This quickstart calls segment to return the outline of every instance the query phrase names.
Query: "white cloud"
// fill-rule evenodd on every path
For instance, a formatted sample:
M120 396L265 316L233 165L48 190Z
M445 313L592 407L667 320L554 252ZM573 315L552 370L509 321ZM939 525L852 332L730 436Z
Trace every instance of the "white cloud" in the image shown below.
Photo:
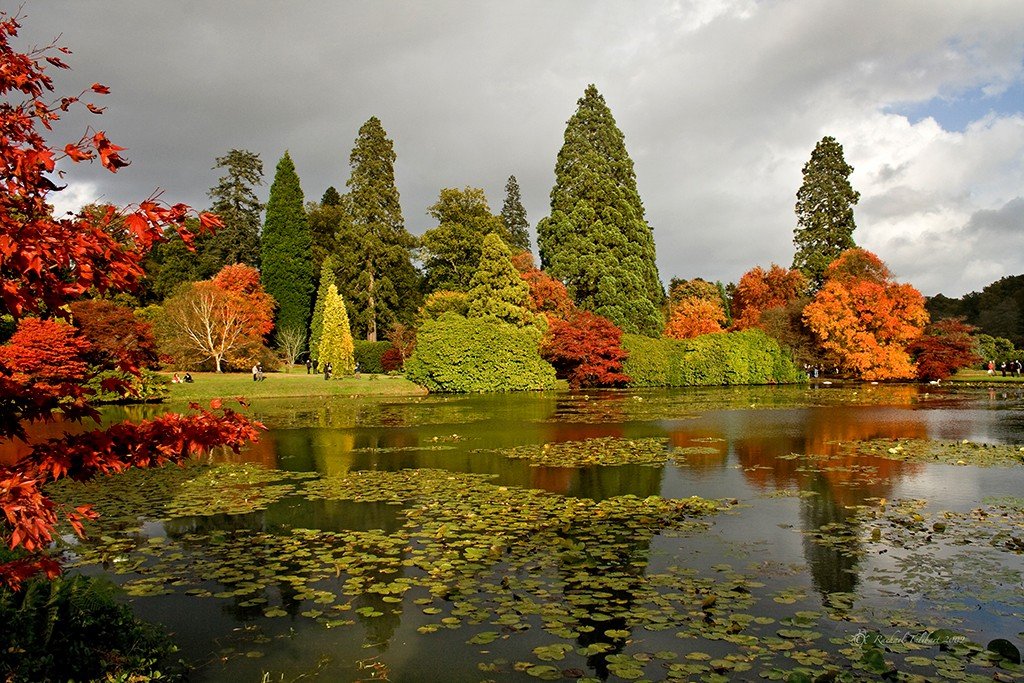
M84 206L99 201L101 197L96 184L92 182L71 182L61 191L50 194L48 198L53 207L54 217L63 217L68 213L75 214Z

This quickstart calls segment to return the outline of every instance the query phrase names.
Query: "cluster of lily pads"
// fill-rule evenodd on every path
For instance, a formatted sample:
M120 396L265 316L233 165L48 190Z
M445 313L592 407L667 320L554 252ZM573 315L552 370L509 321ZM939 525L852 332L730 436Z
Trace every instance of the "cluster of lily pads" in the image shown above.
M497 452L507 458L528 460L532 466L563 467L580 468L584 467L629 465L662 466L671 458L681 463L685 463L685 455L689 453L703 454L720 452L717 448L702 446L669 449L666 438L627 439L615 437L600 437L583 440L526 445L496 450L479 449L475 452Z
M853 442L844 445L845 449L854 453L910 462L932 462L958 465L987 466L1011 466L1024 464L1024 446L1009 444L988 444L965 440L949 442L923 439L872 439L874 440Z
M952 623L922 623L901 613L886 617L858 610L853 593L831 593L818 610L803 585L780 585L772 568L753 564L744 570L724 564L702 569L679 562L711 528L712 515L730 506L706 499L621 496L600 501L552 495L536 490L494 485L488 475L458 474L440 470L356 471L340 477L266 470L252 465L195 465L136 471L84 484L60 483L54 493L69 504L91 503L104 515L87 540L68 549L78 566L99 565L125 577L124 588L135 597L175 593L223 601L241 620L303 619L334 629L361 623L376 642L389 639L403 616L415 611L421 635L465 629L467 646L477 653L482 678L524 675L541 680L606 678L722 681L755 676L772 680L869 680L880 674L991 681L993 671L1009 680L1022 679L1011 654L931 636ZM402 521L398 531L276 528L260 522L269 507L297 499L395 505ZM581 442L563 447L565 453L637 449L641 458L670 456L662 440ZM892 643L860 629L867 623L924 635L916 641ZM681 549L674 563L653 562L657 537L671 535ZM903 507L891 506L893 516L870 517L886 526L882 538L893 538ZM868 524L867 509L850 524Z

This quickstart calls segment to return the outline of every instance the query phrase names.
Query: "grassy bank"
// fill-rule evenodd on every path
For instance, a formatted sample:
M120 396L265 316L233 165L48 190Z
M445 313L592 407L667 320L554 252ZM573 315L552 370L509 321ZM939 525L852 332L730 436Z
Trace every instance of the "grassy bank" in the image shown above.
M1000 371L996 370L993 375L989 375L986 370L974 369L961 369L953 376L946 381L953 382L976 383L1001 383L1024 384L1024 377L1002 376Z
M301 373L267 373L264 381L254 382L249 373L192 373L195 382L174 384L170 382L171 374L166 375L170 392L168 401L206 401L213 398L243 396L249 399L272 398L299 398L341 396L399 396L422 395L426 393L424 389L400 376L363 374L324 381L323 375L307 375L304 368Z

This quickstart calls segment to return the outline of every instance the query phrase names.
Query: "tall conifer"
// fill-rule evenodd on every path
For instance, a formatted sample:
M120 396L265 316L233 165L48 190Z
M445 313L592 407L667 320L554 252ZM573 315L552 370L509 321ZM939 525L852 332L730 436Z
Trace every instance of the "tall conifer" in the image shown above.
M277 166L275 177L270 192L261 242L261 277L265 290L278 302L277 327L301 330L307 329L312 304L313 282L310 235L300 182L289 154L285 152Z
M326 363L331 363L333 367L333 372L336 376L353 374L354 370L354 344L349 323L349 319L344 301L338 291L336 286L332 284L328 288L324 310L322 336L319 343L319 355L318 360L321 370Z
M534 324L538 318L529 310L530 300L530 287L512 264L510 251L498 235L492 232L484 238L478 267L472 278L467 296L468 306L468 317L494 316L505 322L521 327Z
M376 341L380 331L397 321L410 322L420 302L418 273L412 263L411 250L418 242L405 228L394 172L395 154L392 141L388 139L379 119L372 117L361 127L350 157L351 175L346 184L348 189L344 203L349 213L349 220L341 225L341 242L346 247L341 270L341 282L350 299L355 315L355 328L371 341Z
M255 187L263 184L263 164L259 154L245 150L232 149L224 156L216 158L215 169L224 168L227 172L207 194L213 201L210 211L217 214L225 224L197 248L197 258L210 263L210 267L220 270L223 266L240 263L259 268L260 260L260 221L263 205L255 195Z
M556 164L556 182L551 193L551 215L538 224L538 243L543 268L553 276L563 281L579 305L611 320L625 331L656 336L662 328L660 309L664 294L656 266L653 233L644 216L644 209L637 190L634 167L625 147L624 138L603 98L591 84L578 102L577 112L568 121L562 146Z
M508 238L508 247L514 253L530 251L529 225L525 209L522 204L520 190L516 177L512 174L505 185L506 197L500 215L505 227Z
M827 135L818 142L803 170L803 182L797 193L797 226L794 231L795 256L792 267L801 271L808 280L813 291L821 289L827 267L845 251L856 246L853 237L855 226L853 207L859 200L860 194L853 189L848 179L854 168L845 162L842 145Z

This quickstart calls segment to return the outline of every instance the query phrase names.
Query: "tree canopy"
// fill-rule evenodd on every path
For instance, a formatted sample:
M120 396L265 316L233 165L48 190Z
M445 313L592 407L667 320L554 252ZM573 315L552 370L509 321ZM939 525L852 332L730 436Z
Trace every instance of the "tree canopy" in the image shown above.
M348 192L343 201L348 216L339 226L339 287L346 293L353 315L353 329L370 341L376 341L380 332L398 321L411 322L420 302L418 273L412 263L411 250L418 242L405 228L394 172L395 154L392 141L388 138L379 119L372 117L361 126L349 159L351 173L346 185Z
M522 204L519 183L513 174L508 180L505 187L506 196L500 214L507 237L507 245L513 253L530 251L529 224L525 209Z
M186 204L164 205L153 196L119 211L112 206L98 214L53 217L50 194L57 188L52 179L58 157L70 165L95 159L113 173L129 163L101 130L60 145L50 141L52 128L64 113L80 106L101 114L91 100L110 91L98 82L80 93L60 97L46 69L69 69L62 57L70 51L55 44L21 53L9 43L21 28L18 19L0 11L0 50L4 66L0 71L0 166L6 170L0 183L0 313L16 321L17 331L0 349L0 444L16 438L29 446L29 453L12 465L0 465L0 542L7 548L0 562L0 586L17 589L35 575L58 576L61 565L48 553L58 522L65 519L76 533L83 534L83 521L99 516L87 505L71 509L59 505L44 492L46 484L65 477L80 479L182 460L196 453L221 445L236 449L256 436L256 426L218 402L191 415L171 413L152 420L122 423L79 433L63 432L51 439L27 434L27 425L53 420L58 410L67 422L89 419L99 424L99 413L90 401L96 392L86 385L101 368L89 368L89 344L64 323L28 317L33 313L66 318L69 304L91 293L112 293L138 288L143 275L142 263L153 246L166 238L172 227L188 242L195 236L185 225L192 211ZM202 231L221 225L215 216L200 213L197 228ZM136 376L142 372L127 356L117 359L121 369ZM64 357L47 361L43 355L59 347Z
M420 257L425 269L425 291L430 292L442 290L468 291L474 273L479 265L484 237L493 232L506 239L503 220L491 212L483 189L467 187L463 189L447 188L441 190L438 201L428 209L428 213L438 222L438 226L429 230L422 236Z
M655 262L655 249L652 230L645 220L632 162L626 150L624 138L603 98L591 84L578 102L577 112L568 121L555 169L556 181L551 193L551 214L538 224L538 241L543 269L564 282L577 304L607 318L627 332L637 332L655 336L661 331L662 321L659 309L665 297Z
M311 254L311 240L300 181L287 150L278 163L267 206L265 222L261 242L261 276L264 287L278 304L276 323L279 328L306 330L312 306L313 278Z
M328 286L323 317L323 328L318 348L318 363L321 369L328 363L332 364L333 374L338 375L349 375L353 373L355 366L354 343L351 333L349 320L344 301L334 284Z
M828 267L823 285L814 298L804 309L803 318L833 362L845 371L867 380L910 379L916 375L916 370L906 349L907 345L921 335L928 318L922 295L912 286L895 282L886 266L876 255L862 249L852 249L845 252Z
M238 263L260 267L260 234L262 205L255 193L255 187L263 184L263 165L259 154L245 150L232 149L225 155L217 158L214 169L224 168L227 172L207 194L212 200L210 211L219 216L224 225L217 233L204 240L197 258L207 263L206 269L215 272L224 266Z
M833 137L825 136L815 146L810 159L802 169L803 181L798 191L796 204L797 226L794 231L795 254L792 268L801 270L815 292L822 286L828 266L843 252L856 246L853 237L855 226L853 209L861 195L852 188L848 178L854 169L844 160L843 147Z
M484 238L479 265L471 280L468 295L468 316L473 317L493 316L505 322L521 327L532 325L537 321L537 316L530 311L530 290L529 286L512 264L509 250L497 233L490 233Z

